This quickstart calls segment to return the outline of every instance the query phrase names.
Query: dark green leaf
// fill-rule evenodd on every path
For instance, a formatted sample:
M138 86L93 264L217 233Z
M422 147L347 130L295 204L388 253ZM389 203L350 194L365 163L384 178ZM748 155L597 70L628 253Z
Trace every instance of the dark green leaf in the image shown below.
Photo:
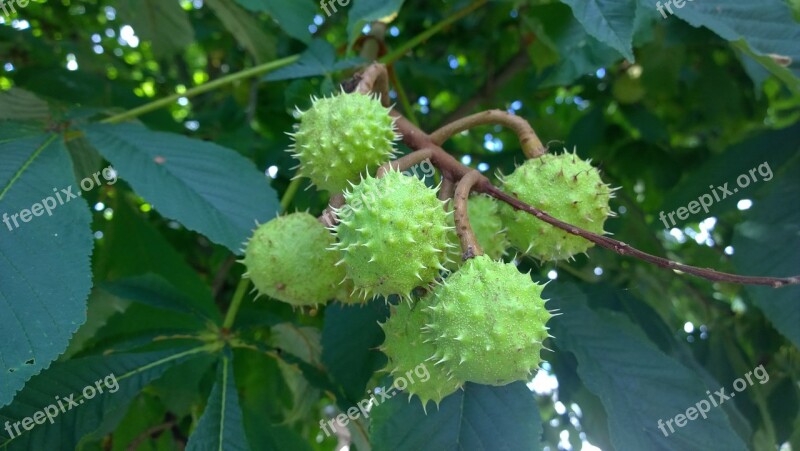
M800 211L797 207L800 203L800 181L797 177L800 164L796 163L785 169L785 173L764 190L769 194L761 200L756 200L752 209L748 211L747 220L736 227L732 245L734 249L733 261L737 271L744 274L777 277L797 276L800 272ZM800 287L796 285L778 289L758 286L747 286L747 291L756 304L779 331L789 339L796 347L800 348Z
M634 60L632 45L636 7L636 0L562 0L571 7L576 18L591 36L613 48L630 61Z
M66 141L66 145L73 163L75 179L78 182L88 175L94 174L96 171L100 170L103 159L96 150L88 142L84 137L80 137Z
M267 75L263 80L270 81L274 81L333 74L338 71L357 66L364 61L360 59L350 59L336 62L336 52L332 45L325 41L321 40L315 40L310 43L308 50L304 51L299 60L292 64L274 71Z
M90 226L90 217L86 203L78 197L70 199L60 190L69 190L74 196L82 192L74 186L72 164L59 136L39 136L0 143L0 212L3 216L0 226L0 339L0 406L7 404L30 377L38 373L65 350L72 335L86 319L86 301L91 287L90 256L93 244ZM32 210L40 216L31 216Z
M348 15L348 35L350 46L359 37L364 26L372 21L382 19L396 14L402 7L404 0L353 0Z
M144 303L152 306L195 315L201 318L209 319L221 324L221 316L214 303L214 299L210 295L199 298L189 298L178 290L165 279L155 274L150 273L145 275L121 279L108 283L104 283L99 287L120 298Z
M104 235L95 252L95 263L94 272L98 280L113 280L152 273L166 280L187 297L201 299L211 297L211 292L207 284L186 262L183 255L176 251L174 247L154 226L147 222L143 214L133 209L126 199L117 198L107 200L107 205L114 210L113 221L107 222L102 230Z
M244 415L245 431L251 448L260 451L282 451L286 450L311 451L312 447L305 433L303 437L294 429L281 423L283 419L281 413L285 408L285 403L291 399L280 372L279 365L273 356L250 352L234 352L234 372L237 378L237 385L246 396L241 397L241 405Z
M600 398L607 413L611 439L615 449L657 449L670 450L707 449L746 450L746 446L732 429L724 411L709 404L705 386L699 377L657 348L636 326L617 315L595 313L587 307L586 296L574 285L567 283L549 284L544 295L553 299L547 305L549 309L558 308L561 314L550 321L549 326L560 352L569 352L575 355L578 363L578 373L585 386ZM709 405L708 418L698 417L679 428L672 420L673 434L667 425L677 414L682 414L702 401Z
M406 393L400 393L371 410L372 420L370 430L371 440L376 451L389 450L508 450L541 450L540 440L542 429L539 411L533 394L524 382L516 382L505 386L497 387L467 383L463 389L445 398L437 409L433 408L425 414L418 398L414 397L409 401Z
M384 335L377 321L384 321L390 311L383 298L377 298L365 305L351 305L331 304L325 309L326 318L322 334L322 360L334 381L343 387L345 393L351 401L359 400L365 395L367 383L375 371L385 365L386 358L377 348L383 341Z
M700 201L700 196L706 196L702 200L706 205L710 204L708 211L702 210L682 221L676 214L664 221L654 222L653 227L664 228L681 227L690 221L698 222L707 217L716 215L733 208L739 200L753 197L760 187L772 182L766 179L776 171L799 150L800 126L796 125L783 130L768 131L731 147L723 154L709 159L694 170L673 188L661 209L666 215L688 205L692 201ZM737 178L743 175L748 179L748 185L743 186L737 185ZM754 170L755 182L748 172ZM730 194L719 188L726 188ZM769 152L762 151L769 148Z
M789 60L789 69L800 78L800 48L797 44L800 40L800 27L794 19L786 3L780 0L738 0L734 2L722 0L698 0L685 3L683 8L672 7L673 14L696 27L706 27L728 41L745 40L751 50L761 55L775 55ZM639 0L650 7L656 8L657 0ZM663 13L670 19L669 13Z
M194 32L186 12L181 7L179 1L175 0L120 0L115 5L121 18L131 25L139 38L151 41L154 53L158 56L168 56L183 50L193 42Z
M275 49L276 44L274 36L266 34L263 30L263 26L256 17L239 7L234 2L223 0L206 0L206 4L211 8L223 23L227 29L246 50L255 58L256 62L263 63L274 59L276 54Z
M8 431L0 431L0 448L11 450L41 450L74 449L82 437L98 428L106 416L118 413L147 385L159 377L169 368L207 350L204 347L179 350L137 354L120 354L108 356L95 356L56 364L30 381L13 403L0 411L0 426L11 422L14 438L9 437ZM16 434L17 423L23 421L27 424L30 430L26 431L20 426L21 435ZM37 412L50 413L54 421L39 416ZM40 420L42 424L34 424L25 420L26 417ZM103 390L100 394L98 386Z
M131 124L110 125L96 124L85 128L88 139L114 166L122 178L131 184L133 188L165 216L178 220L188 228L199 232L236 253L240 252L242 245L250 235L257 221L264 222L273 218L279 206L277 198L265 175L256 170L252 163L235 152L212 143L189 139L179 135L151 131L139 125Z
M298 357L308 364L321 367L321 338L319 329L311 327L298 327L291 323L283 323L272 327L272 341L275 346ZM286 413L286 423L300 421L307 417L316 406L320 398L321 392L306 379L302 369L297 365L293 365L281 359L278 363L282 374L293 395L292 409Z
M46 102L38 98L35 94L19 88L13 88L4 92L0 91L0 120L28 120L47 119L50 115L49 107Z
M598 68L605 67L619 59L619 52L588 35L586 31L570 12L566 5L555 4L532 7L531 12L526 18L530 26L536 31L542 31L536 34L544 34L547 41L561 56L561 60L543 74L542 86L555 86L567 84L582 76L595 73Z
M294 0L290 1L280 0L235 0L240 4L251 11L266 12L274 19L287 34L299 40L307 43L310 42L312 37L308 27L313 21L314 15L321 13L315 1L311 0Z
M208 401L206 408L199 420L193 433L189 438L186 449L190 451L210 451L214 450L247 451L249 447L245 434L242 419L242 413L239 403L239 397L232 370L232 354L230 350L226 350L218 363L217 378Z

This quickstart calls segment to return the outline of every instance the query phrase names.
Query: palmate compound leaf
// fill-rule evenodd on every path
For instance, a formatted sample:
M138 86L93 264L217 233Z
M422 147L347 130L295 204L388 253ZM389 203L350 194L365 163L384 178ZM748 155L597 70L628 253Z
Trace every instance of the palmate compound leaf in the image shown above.
M181 222L184 226L203 234L213 241L237 253L241 250L242 244L251 234L256 221L263 222L274 218L279 206L277 198L265 175L256 170L252 163L232 150L207 142L190 139L180 135L151 131L138 124L122 124L118 125L94 124L83 129L89 141L106 158L139 195L152 204L163 215Z
M230 349L226 349L218 363L217 376L206 407L187 443L186 451L211 451L215 450L236 451L246 451L250 449L243 427L242 412L239 402L238 393L233 374L233 355Z
M371 415L370 435L374 451L395 450L439 451L462 450L539 450L542 430L541 419L534 395L524 382L517 382L499 387L467 383L464 388L445 398L437 409L429 406L426 415L418 398L414 397L409 401L407 394L401 392L373 408Z
M599 397L608 416L608 427L612 443L616 449L653 449L666 450L709 449L742 450L748 449L732 428L724 410L709 405L707 419L699 417L679 427L672 421L674 432L670 432L667 422L702 401L708 402L707 389L716 391L720 387L706 387L700 377L677 361L661 352L635 325L624 319L607 313L593 311L587 305L587 296L575 285L569 283L549 284L545 291L545 297L552 299L548 307L559 309L561 314L550 322L558 352L568 352L576 355L578 374L586 388ZM659 427L660 419L664 424L665 436Z
M94 356L53 364L50 368L31 380L12 404L0 410L0 427L4 428L7 421L11 426L12 438L7 430L0 430L0 449L6 451L75 449L81 437L94 431L103 424L105 418L119 413L146 386L161 376L167 369L211 350L206 347L183 347L165 351ZM37 412L51 413L52 423ZM17 421L22 435L15 434ZM65 410L60 410L59 399ZM103 389L102 394L98 392L98 387ZM23 430L26 423L29 430ZM93 386L94 394L89 388ZM31 418L33 422L24 419Z
M90 256L93 244L90 226L91 216L85 202L78 196L60 205L56 197L66 198L61 189L77 194L71 162L60 137L40 135L0 141L0 212L8 222L0 224L0 406L8 404L29 378L45 368L66 349L69 339L86 318L86 301L91 285ZM47 201L48 211L32 206L56 195ZM39 213L38 217L24 213L25 208ZM23 216L17 216L21 211L30 222L23 222Z

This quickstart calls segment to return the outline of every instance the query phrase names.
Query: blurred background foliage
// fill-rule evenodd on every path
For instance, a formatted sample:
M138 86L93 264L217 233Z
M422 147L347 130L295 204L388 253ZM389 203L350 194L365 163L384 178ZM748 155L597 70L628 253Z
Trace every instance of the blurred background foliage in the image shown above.
M189 156L207 142L231 149L255 165L275 191L250 196L243 181L242 193L273 216L294 175L288 148L295 107L308 108L311 96L330 95L371 57L383 57L393 75L391 95L399 110L427 131L470 113L495 107L528 119L553 153L572 149L601 168L605 181L621 188L611 207L619 215L605 226L618 240L683 263L750 275L788 276L799 273L800 111L798 1L746 1L734 10L734 22L699 27L689 8L712 8L723 2L696 0L675 16L662 18L651 1L566 1L356 1L327 17L316 2L255 0L35 0L0 21L0 117L0 137L10 139L43 122L61 126L78 180L110 160L120 172L120 183L84 194L92 211L92 288L87 317L58 362L28 385L46 385L48 374L74 361L113 352L175 350L178 335L202 330L208 321L163 306L182 297L210 312L225 311L243 271L230 246L185 227L183 218L160 213L161 199L151 199L110 155L84 136L84 124L172 95L177 99L137 117L149 130L180 134L196 140L169 144ZM550 295L563 310L543 368L530 385L538 412L497 401L515 397L513 389L486 395L476 386L457 396L489 396L485 413L451 424L444 420L460 412L453 400L431 419L423 416L417 403L398 399L376 410L372 425L359 422L337 439L359 449L445 449L505 446L515 449L687 449L692 446L800 450L800 307L797 287L775 290L709 282L667 271L597 248L569 263L520 261L520 270L532 269L536 281L552 280ZM235 322L236 330L264 352L235 348L230 361L210 353L176 364L82 428L80 416L54 429L39 425L43 445L68 428L81 450L180 450L196 430L218 375L233 370L246 436L225 443L224 449L334 449L337 438L322 434L318 424L365 397L368 389L386 382L379 370L385 359L373 349L383 338L375 323L387 314L383 299L357 309L336 305L303 311L247 294ZM726 406L717 430L698 420L691 438L660 438L654 419L674 417L680 410L639 411L644 403L663 407L690 375L710 390L726 387L759 364L770 373L769 384L753 386ZM490 175L509 173L524 159L512 132L488 125L454 137L445 147L464 163ZM658 215L683 206L766 161L774 174L666 230ZM200 95L182 96L193 88L290 55L301 55L277 70L225 84ZM288 209L320 214L328 199L302 182ZM791 55L759 56L770 34L797 51ZM473 437L454 433L470 420L503 423L493 432L476 426ZM240 183L240 174L220 160L220 185ZM151 196L169 196L170 185L154 181ZM645 375L649 363L668 372L662 380ZM625 10L626 27L614 25L614 8ZM640 435L648 439L626 437L625 427ZM16 414L0 409L0 420ZM726 25L741 39L727 36Z

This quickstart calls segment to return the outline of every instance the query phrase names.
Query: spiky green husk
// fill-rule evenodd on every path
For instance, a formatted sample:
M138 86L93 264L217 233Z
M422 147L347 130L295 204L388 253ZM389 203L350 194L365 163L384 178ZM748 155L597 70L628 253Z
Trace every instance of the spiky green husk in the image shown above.
M479 244L486 255L493 259L499 259L505 254L509 244L499 212L498 204L493 198L482 195L469 197L468 204L468 210L469 220ZM449 261L444 265L453 272L463 264L461 245L455 230L448 232L448 241L452 246L448 247L448 255Z
M346 278L340 285L335 299L343 304L364 304L368 301L355 289L353 281L348 278ZM339 265L342 269L343 273L345 271L344 266Z
M349 94L343 93L329 98L315 99L310 109L301 113L295 133L291 134L295 141L290 151L299 162L298 176L309 177L320 189L339 193L348 187L348 181L358 180L359 174L366 170L371 170L391 159L395 152L394 143L398 137L395 132L394 119L389 114L389 109L383 107L377 98L357 93Z
M380 349L387 355L389 361L385 370L394 376L408 379L410 374L416 377L413 383L409 380L409 384L406 390L409 394L418 396L422 402L423 408L427 408L428 401L432 401L438 406L442 399L455 391L463 385L463 381L459 381L448 374L446 370L442 367L426 361L436 351L433 344L424 342L421 331L426 322L426 317L420 304L414 305L401 301L399 305L393 306L391 316L382 326L386 338ZM418 368L422 368L429 377L424 382L419 376Z
M541 296L544 286L535 283L512 264L494 260L484 255L468 260L465 265L429 294L425 301L429 324L423 329L426 340L434 345L436 352L431 359L438 366L445 368L455 379L491 385L503 385L520 380L528 380L539 364L542 343L548 335L546 324L551 316Z
M257 227L247 244L243 261L247 268L245 276L250 278L258 292L290 304L298 306L316 305L334 298L345 275L343 268L335 266L338 254L327 249L334 244L334 237L319 221L308 213L302 212L279 217Z
M610 187L603 182L597 169L573 154L566 153L557 155L547 154L535 159L528 160L503 180L503 191L545 212L559 220L598 234L604 234L603 225L610 213L609 200L613 196ZM522 252L542 260L557 260L569 258L590 248L594 243L556 228L522 211L516 211L504 203L499 210L506 228L510 242Z
M378 179L368 176L352 188L352 192L345 192L346 205L337 211L340 221L334 228L338 239L336 248L341 249L348 278L352 279L357 290L361 291L363 296L399 294L407 295L416 287L432 282L439 273L445 258L444 246L448 227L447 215L435 192L415 177L407 177L396 171L390 171L383 177Z

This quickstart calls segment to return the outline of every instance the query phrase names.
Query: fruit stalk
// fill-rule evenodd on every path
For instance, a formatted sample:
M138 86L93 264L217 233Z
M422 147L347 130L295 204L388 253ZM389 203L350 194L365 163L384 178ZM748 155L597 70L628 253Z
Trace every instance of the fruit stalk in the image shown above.
M376 178L381 178L388 172L392 170L400 171L404 171L422 162L431 158L433 149L426 148L413 152L395 160L386 163L379 167L376 173Z
M495 109L481 112L459 119L447 124L430 134L431 140L440 146L451 137L463 131L482 125L501 125L510 129L516 134L526 157L530 159L537 158L545 153L546 149L529 123L520 117L501 110Z
M456 232L462 247L462 260L465 261L471 258L484 254L470 223L468 212L468 199L471 191L476 182L478 182L482 176L477 170L472 170L458 182L455 192L454 201L454 219L456 227Z

